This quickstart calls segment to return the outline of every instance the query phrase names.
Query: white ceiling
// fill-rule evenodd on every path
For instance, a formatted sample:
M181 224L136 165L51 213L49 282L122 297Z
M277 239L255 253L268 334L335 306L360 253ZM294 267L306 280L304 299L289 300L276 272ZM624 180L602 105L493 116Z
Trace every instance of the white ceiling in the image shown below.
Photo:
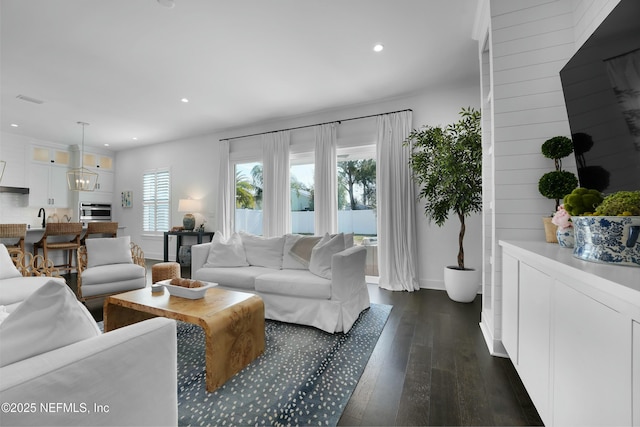
M76 121L88 122L85 145L100 146L107 143L115 150L227 130L242 126L386 99L478 78L477 41L472 40L472 29L478 0L176 0L173 8L164 8L155 0L1 0L1 130L64 144L79 144L82 132ZM15 98L19 94L45 101L40 105ZM378 42L386 48L377 54L372 48Z

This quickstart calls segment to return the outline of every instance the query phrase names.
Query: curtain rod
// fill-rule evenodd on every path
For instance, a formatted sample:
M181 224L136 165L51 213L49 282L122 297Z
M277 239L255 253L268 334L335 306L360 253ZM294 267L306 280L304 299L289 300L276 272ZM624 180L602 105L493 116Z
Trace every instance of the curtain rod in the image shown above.
M387 114L391 114L408 111L412 111L412 109L405 109L391 112L383 113L368 115L357 117L331 121L317 124L294 127L279 130L263 132L233 137L219 139L222 141L226 140L227 141L244 138L273 133L300 129L327 124L335 123L339 124L343 122L362 119L367 118L374 117Z

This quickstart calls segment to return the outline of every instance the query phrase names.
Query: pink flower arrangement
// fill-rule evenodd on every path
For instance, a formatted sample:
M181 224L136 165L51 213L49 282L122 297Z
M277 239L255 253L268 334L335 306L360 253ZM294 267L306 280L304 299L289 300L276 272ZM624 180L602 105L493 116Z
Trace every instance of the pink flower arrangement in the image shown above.
M568 228L572 227L571 216L564 208L563 204L558 207L557 211L554 215L552 219L552 223L556 225L561 229Z

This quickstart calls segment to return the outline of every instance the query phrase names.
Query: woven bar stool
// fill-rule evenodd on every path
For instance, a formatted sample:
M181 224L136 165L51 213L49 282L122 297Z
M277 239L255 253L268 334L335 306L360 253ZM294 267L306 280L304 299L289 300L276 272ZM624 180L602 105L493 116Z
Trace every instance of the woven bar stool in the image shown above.
M109 237L113 238L117 237L118 226L118 222L89 222L87 225L87 230L85 234L81 240L81 245L85 245L85 241L90 235L94 234L101 235L101 237Z
M179 278L181 277L181 273L180 264L176 262L163 262L152 265L152 285L160 281L168 279Z
M0 224L0 239L6 246L11 257L16 256L21 253L24 257L25 249L25 240L27 225L25 224ZM13 243L9 243L5 242L5 239L11 239Z
M76 267L73 267L74 252L77 252L80 246L80 236L82 232L82 223L71 223L50 223L46 224L44 235L39 241L34 243L34 256L38 254L38 250L42 247L44 254L44 258L49 260L48 251L55 250L62 250L67 252L67 264L55 265L61 270L76 270ZM57 238L49 239L55 236L60 236L59 241ZM62 240L63 237L71 238L67 240Z

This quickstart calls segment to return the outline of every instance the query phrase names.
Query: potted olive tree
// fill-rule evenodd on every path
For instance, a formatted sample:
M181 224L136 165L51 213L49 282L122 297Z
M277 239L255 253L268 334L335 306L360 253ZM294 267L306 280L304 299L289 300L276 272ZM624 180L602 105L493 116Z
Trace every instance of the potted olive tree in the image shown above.
M542 145L541 150L544 157L554 160L555 170L544 174L539 180L538 187L540 194L549 199L555 200L555 213L560 205L560 200L573 191L578 185L578 180L575 174L571 172L562 170L562 159L570 155L573 151L573 145L572 140L564 136L556 136L545 141ZM543 218L543 222L545 229L546 241L550 243L557 242L556 231L557 227L551 222L553 213Z
M480 112L472 108L462 108L459 121L445 126L424 126L419 130L412 130L404 144L412 145L412 154L410 160L414 180L420 185L419 199L424 201L424 212L429 221L434 221L439 227L445 223L451 213L455 214L461 223L458 237L458 246L457 265L444 267L444 279L446 291L452 300L460 302L470 302L474 300L480 285L480 270L465 267L463 243L466 229L465 218L472 213L480 212L482 208L482 156Z

